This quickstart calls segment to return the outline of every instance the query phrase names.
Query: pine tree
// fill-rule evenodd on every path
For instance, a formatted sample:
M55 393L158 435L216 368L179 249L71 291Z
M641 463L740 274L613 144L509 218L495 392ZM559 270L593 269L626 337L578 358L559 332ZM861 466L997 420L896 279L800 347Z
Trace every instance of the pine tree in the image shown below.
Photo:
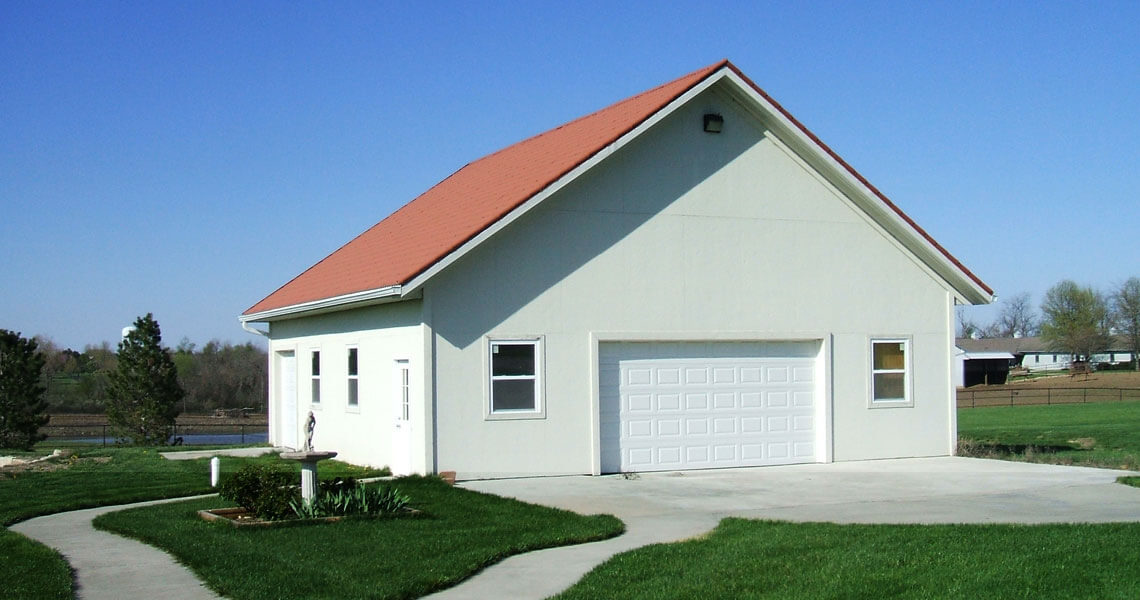
M177 379L177 371L169 351L162 346L160 327L149 312L145 317L137 318L132 329L119 344L117 369L110 375L106 413L110 424L118 428L121 435L132 440L135 445L164 445L170 442L174 431L175 419L179 413L178 404L185 394Z
M23 338L17 333L0 328L0 447L30 450L34 443L45 438L37 430L47 422L49 417L44 414L46 403L42 398L46 388L40 384L41 373L45 362L43 355L38 352L35 340Z

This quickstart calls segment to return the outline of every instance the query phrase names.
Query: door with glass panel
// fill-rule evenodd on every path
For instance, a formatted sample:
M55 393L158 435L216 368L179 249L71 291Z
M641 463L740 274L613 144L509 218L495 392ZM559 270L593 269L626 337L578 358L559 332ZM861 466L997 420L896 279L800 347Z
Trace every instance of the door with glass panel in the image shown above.
M395 475L411 474L412 413L411 402L411 381L409 364L407 360L396 360L394 378L395 384L394 395L395 423L393 435L392 463L390 467Z

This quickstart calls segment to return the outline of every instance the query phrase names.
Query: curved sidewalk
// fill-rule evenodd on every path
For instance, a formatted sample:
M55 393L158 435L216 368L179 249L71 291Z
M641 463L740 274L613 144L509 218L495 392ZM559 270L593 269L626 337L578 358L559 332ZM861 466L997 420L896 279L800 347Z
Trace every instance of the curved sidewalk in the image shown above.
M12 525L7 529L17 532L59 551L71 566L74 572L77 598L81 600L147 600L155 598L198 600L219 599L220 597L207 588L190 570L176 562L169 554L141 542L95 529L91 521L100 514L136 507L185 500L204 496L195 496L78 510L37 517Z

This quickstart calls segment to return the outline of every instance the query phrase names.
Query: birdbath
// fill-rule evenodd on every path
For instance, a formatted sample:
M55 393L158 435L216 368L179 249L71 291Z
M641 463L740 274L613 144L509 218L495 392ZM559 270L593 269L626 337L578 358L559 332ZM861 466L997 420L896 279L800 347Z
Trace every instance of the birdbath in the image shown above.
M317 465L318 461L335 457L338 453L334 451L317 451L313 449L312 439L316 421L314 414L310 411L306 426L307 436L305 446L301 451L286 452L279 454L280 458L299 461L301 465L301 482L302 500L307 505L311 504L316 498L318 489L318 470Z

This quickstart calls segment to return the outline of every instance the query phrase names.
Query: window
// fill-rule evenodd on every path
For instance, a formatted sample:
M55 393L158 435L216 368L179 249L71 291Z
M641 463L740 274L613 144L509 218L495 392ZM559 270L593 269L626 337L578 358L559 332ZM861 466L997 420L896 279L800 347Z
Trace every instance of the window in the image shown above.
M1034 355L1034 363L1040 363L1040 355Z
M359 384L358 371L358 349L354 347L348 348L347 365L348 380L347 384L348 393L347 406L358 406L358 388Z
M407 361L397 361L398 377L398 419L407 422L410 418L410 380L409 369Z
M320 351L315 350L311 352L311 402L319 405L321 397L320 393L321 389L320 382Z
M490 413L534 413L540 411L539 386L539 340L490 341Z
M907 365L908 341L901 339L892 340L872 340L872 403L905 403L910 401L908 388Z

